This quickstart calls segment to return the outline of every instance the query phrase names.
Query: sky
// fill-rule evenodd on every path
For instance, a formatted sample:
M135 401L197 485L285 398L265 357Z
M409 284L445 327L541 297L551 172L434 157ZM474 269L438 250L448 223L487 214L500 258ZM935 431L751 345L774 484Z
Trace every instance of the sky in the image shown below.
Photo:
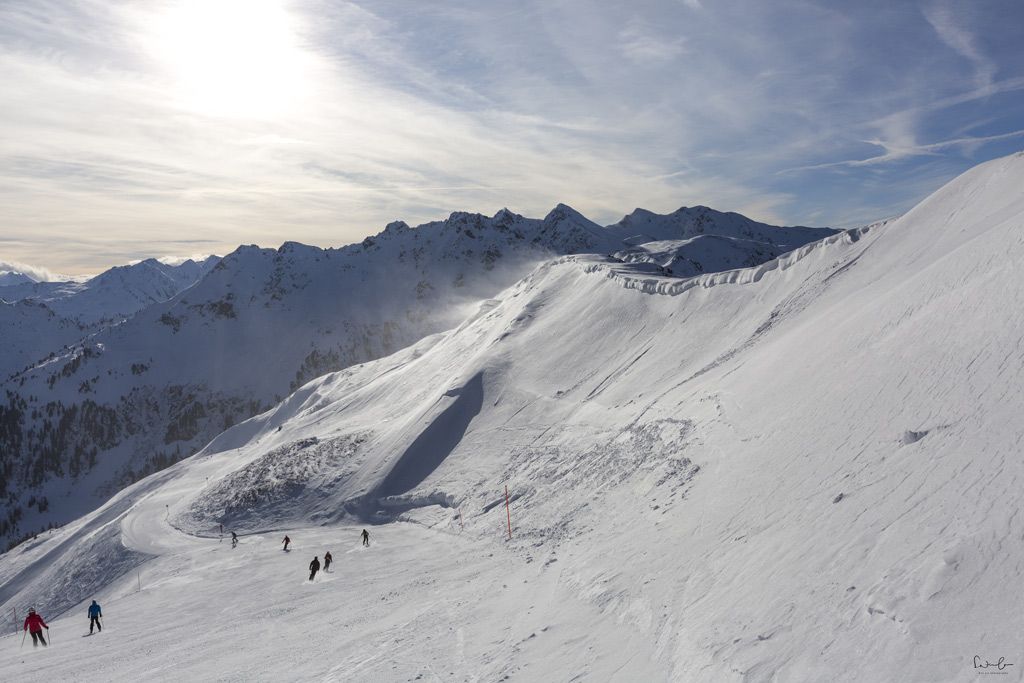
M80 275L141 258L227 253L241 243L275 247L288 239L326 247L352 243L399 218L413 225L463 210L492 214L502 207L540 217L561 201L605 225L640 207L663 213L698 203L779 224L851 227L902 213L943 183L979 162L1024 149L1024 3L1019 0L875 0L820 2L809 0L636 0L626 3L567 0L335 1L321 0L6 0L0 4L0 262Z

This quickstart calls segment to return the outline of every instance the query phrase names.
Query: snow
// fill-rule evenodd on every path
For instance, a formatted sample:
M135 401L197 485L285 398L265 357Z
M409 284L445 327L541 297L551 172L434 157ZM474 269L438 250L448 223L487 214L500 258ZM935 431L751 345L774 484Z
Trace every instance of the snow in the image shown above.
M54 643L47 651L17 650L20 636L4 638L4 671L33 682L63 671L72 677L84 670L94 680L326 680L343 681L460 680L458 672L479 671L481 679L498 680L513 672L550 680L566 680L584 667L596 646L637 674L654 673L636 654L654 649L638 637L615 640L594 638L592 647L582 646L588 629L565 614L566 603L597 619L598 611L558 586L556 573L509 565L502 556L453 533L441 534L411 524L384 533L371 530L371 548L360 548L358 526L311 530L295 536L291 552L281 552L280 533L245 536L234 550L228 540L207 542L203 549L131 575L97 598L104 610L104 631L87 638L86 602L75 615L49 622ZM335 558L330 572L320 572L313 584L307 583L309 561L329 548ZM517 656L565 652L551 667L513 665ZM535 592L532 600L521 601L523 588ZM329 659L312 654L325 652L338 653ZM207 586L218 585L213 601Z
M41 347L57 350L80 339L85 332L81 326L69 320L60 317L46 306L30 300L14 302L7 302L0 298L0 329L5 350L0 355L0 379L5 379L34 365L41 360Z
M58 642L48 652L17 651L17 634L0 638L0 669L16 680L64 680L85 669L100 679L329 680L929 681L976 680L973 657L1010 662L1006 680L1020 680L1024 647L1019 492L1024 479L1020 406L1024 404L1024 283L1024 154L983 164L941 189L901 219L817 241L765 265L680 280L605 256L579 254L550 259L475 309L461 324L382 358L312 380L272 409L224 432L197 455L137 483L85 517L0 557L0 612L35 604L46 618L76 605L53 623ZM79 586L58 559L109 556L104 581ZM102 635L78 639L91 598L101 602L109 627ZM334 572L308 584L306 565L329 549L338 560ZM245 531L238 549L217 538L220 524ZM123 572L138 552L152 556L137 573ZM506 539L505 485L511 495L512 539ZM374 537L367 551L357 545L363 525ZM279 550L285 532L296 542L292 553Z
M148 259L131 265L114 267L96 276L83 281L67 281L37 282L29 280L16 285L9 285L0 290L0 297L10 302L28 300L44 304L58 315L84 326L98 326L127 318L151 304L166 301L194 284L219 262L219 257L211 256L198 263L189 259L175 265L167 264L155 259Z
M561 203L540 220L501 210L491 217L457 211L447 219L412 228L397 220L362 243L329 250L287 241L277 250L245 245L222 259L172 266L152 260L110 270L86 283L43 283L30 290L47 308L101 327L58 335L51 319L24 328L0 369L15 374L5 386L25 405L13 406L10 432L0 431L0 466L6 456L15 468L9 490L17 489L20 518L8 524L8 536L17 538L53 523L64 523L96 507L122 486L198 450L227 427L269 408L306 382L325 373L391 354L427 336L456 327L482 300L494 296L552 256L576 253L609 253L622 249L625 228L600 226ZM833 230L767 226L736 215L702 209L693 216L685 210L662 216L645 213L646 230L678 236L699 230L701 237L680 240L672 247L673 258L703 272L764 262L785 250L833 234ZM132 311L130 319L109 324L113 311ZM29 506L32 497L46 505Z
M33 278L27 274L22 272L6 270L0 270L0 287L5 287L14 285L27 284L35 282Z
M194 284L219 261L218 257L211 257L200 263L187 260L174 267L151 259L130 266L116 267L85 281L36 281L24 273L0 271L0 337L5 345L0 357L0 380L6 380L13 374L21 374L55 356L66 354L69 346L105 327L119 322L153 303L165 301Z

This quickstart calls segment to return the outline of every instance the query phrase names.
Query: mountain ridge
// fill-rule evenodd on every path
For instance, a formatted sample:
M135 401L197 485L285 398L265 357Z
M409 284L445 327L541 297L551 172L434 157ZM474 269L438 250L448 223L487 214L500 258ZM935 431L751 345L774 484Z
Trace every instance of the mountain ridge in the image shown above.
M124 489L96 511L0 557L0 610L31 601L55 612L80 611L94 595L124 614L124 628L137 629L175 603L201 607L208 627L246 640L254 653L241 672L286 677L297 666L274 649L282 632L303 637L324 620L323 603L348 605L303 656L303 676L376 680L435 672L458 678L496 680L513 675L610 680L625 673L640 680L890 680L946 680L971 676L973 653L1014 653L1024 646L1024 617L1014 601L1022 572L1017 540L1024 532L1017 494L1023 478L1018 407L1024 395L1024 284L1017 271L1024 249L1024 155L985 163L937 191L900 220L831 236L756 267L679 279L601 254L572 254L544 260L463 317L462 323L385 356L315 378L269 409L222 432L197 454ZM140 676L174 662L176 674L239 675L239 661L220 662L223 644L195 631L191 612L174 623L176 638L149 643L148 661L116 661L76 644L46 662L51 678L79 670ZM306 582L307 554L330 548L340 558L334 575ZM237 551L217 541L220 525L244 533ZM295 539L302 561L279 551L282 532ZM359 527L372 529L371 549L359 547ZM197 657L178 662L182 638ZM0 665L16 659L13 647L0 649ZM144 563L147 584L126 572ZM251 614L274 616L273 630Z
M502 208L492 216L462 212L412 228L398 220L359 243L326 249L288 241L275 250L246 244L218 260L198 281L164 302L150 304L118 324L103 328L6 382L7 402L0 415L11 426L0 434L0 443L23 493L15 499L6 491L11 511L23 507L29 493L46 502L46 509L1 521L7 534L81 514L69 501L89 498L66 495L75 480L93 492L93 506L120 486L195 451L228 426L268 408L308 380L333 370L385 356L426 336L458 325L473 306L516 281L537 263L562 253L609 253L622 246L623 230L602 227L561 203L540 219L527 218ZM709 262L714 267L738 267L776 256L780 248L772 242L747 242ZM831 229L791 231L746 221L770 236L775 229L790 243L795 233L806 240L836 233ZM122 273L163 266L147 260L126 271L110 270L103 281L117 283ZM704 213L705 230L713 233L718 212ZM680 243L674 251L685 254L690 245Z

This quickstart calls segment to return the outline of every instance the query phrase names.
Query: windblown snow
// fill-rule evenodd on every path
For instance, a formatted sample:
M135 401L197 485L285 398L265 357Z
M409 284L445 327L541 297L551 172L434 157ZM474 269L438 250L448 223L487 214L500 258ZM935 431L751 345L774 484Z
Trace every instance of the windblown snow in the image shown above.
M1020 505L1024 395L1024 290L1018 268L1024 256L1024 153L980 165L947 185L897 221L830 236L753 267L679 278L665 274L661 245L636 260L578 253L547 260L452 329L425 337L396 353L312 380L270 410L226 430L198 454L121 491L100 509L0 557L0 611L34 606L51 619L55 644L44 653L18 649L17 635L0 638L0 669L16 680L65 680L84 670L97 679L303 680L975 681L975 662L1004 660L1007 679L1020 680L1024 656ZM83 639L86 606L93 597L103 604L107 629ZM331 571L307 583L307 563L329 549L337 560ZM238 549L218 539L220 525L243 533ZM373 535L369 549L358 545L363 526ZM291 553L279 549L285 532L295 541Z
M266 410L310 380L345 367L387 356L427 336L455 327L480 300L495 295L530 272L540 261L571 253L611 253L635 242L635 224L673 243L668 259L700 272L754 265L836 232L828 228L775 227L704 207L684 208L665 216L638 210L618 224L602 228L566 205L558 205L542 219L526 218L504 209L490 217L456 211L448 219L413 227L393 221L379 234L340 249L325 249L289 242L274 250L244 245L224 258L172 266L152 259L113 269L84 283L36 283L28 287L0 287L0 296L17 303L0 305L0 334L9 345L0 358L0 452L0 469L9 473L0 483L0 497L7 500L7 514L0 518L0 540L16 541L91 511L123 487L196 452L224 429ZM669 272L651 262L651 272Z

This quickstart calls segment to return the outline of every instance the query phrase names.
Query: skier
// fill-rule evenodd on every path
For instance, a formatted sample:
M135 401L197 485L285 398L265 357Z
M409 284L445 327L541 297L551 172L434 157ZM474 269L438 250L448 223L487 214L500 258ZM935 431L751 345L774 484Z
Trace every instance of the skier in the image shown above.
M369 535L368 531L364 529L362 532L362 545L365 547L369 547Z
M232 531L231 533L232 537L232 548L236 547L238 543L238 538L236 533Z
M284 551L288 551L288 547L290 543L290 538L286 535L283 539L283 549Z
M315 576L320 567L319 559L315 556L313 560L309 566L310 570L310 574L309 581L313 581Z
M27 617L24 622L23 630L27 630L31 634L33 642L33 647L37 647L40 643L45 647L47 643L43 636L42 628L49 629L42 617L35 612L34 608L29 608Z
M88 614L90 621L90 636L93 632L94 625L98 629L97 633L102 631L102 625L99 620L102 616L100 605L94 600L88 609Z
M333 558L329 550L325 555L324 563L323 568L325 572L329 571L329 568Z

